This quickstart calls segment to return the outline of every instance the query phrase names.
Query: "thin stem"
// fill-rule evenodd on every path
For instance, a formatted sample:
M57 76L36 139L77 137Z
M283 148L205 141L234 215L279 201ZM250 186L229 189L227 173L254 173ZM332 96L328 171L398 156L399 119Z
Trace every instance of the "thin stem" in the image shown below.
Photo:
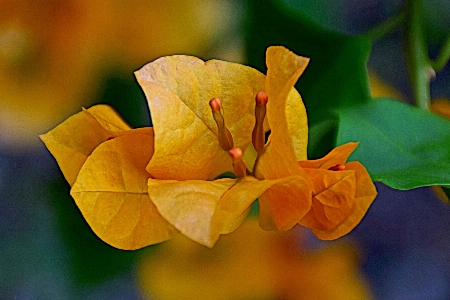
M431 61L430 63L434 70L437 72L441 71L443 69L450 59L450 34L449 34L446 39L446 40L443 45L440 52L434 61Z
M403 22L405 18L405 12L403 9L391 17L374 27L366 32L363 36L368 38L374 41L379 39L390 33L400 26Z
M423 30L423 7L422 0L406 0L405 13L406 13L405 28L405 54L410 80L412 86L415 104L419 107L425 110L429 110L429 106L430 98L429 93L430 71L431 66L430 65Z

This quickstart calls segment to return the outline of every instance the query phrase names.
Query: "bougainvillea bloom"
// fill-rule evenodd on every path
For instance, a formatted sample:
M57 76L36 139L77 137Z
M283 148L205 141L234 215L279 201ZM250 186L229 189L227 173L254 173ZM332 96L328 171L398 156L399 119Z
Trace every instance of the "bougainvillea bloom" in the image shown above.
M347 159L357 146L357 143L348 143L334 149L322 159L302 161L299 161L299 165L307 172L310 177L313 184L313 192L312 205L311 209L299 224L311 228L313 233L321 239L329 240L338 238L350 232L361 220L377 194L375 187L368 173L363 165L356 161L346 163Z
M350 231L364 215L368 205L353 204L361 199L370 204L375 196L372 182L361 181L350 166L341 160L323 175L317 166L305 167L300 162L306 161L307 129L306 111L300 96L293 86L305 69L309 59L296 55L283 47L270 47L267 51L267 76L252 68L228 62L213 60L206 62L192 56L173 56L160 58L136 72L136 76L146 95L152 115L154 128L131 129L110 107L96 106L70 118L42 138L58 162L66 178L72 186L71 194L93 231L107 243L122 249L135 249L169 239L179 232L204 245L212 247L221 234L232 232L242 223L255 199L259 198L261 228L269 230L287 230L300 223L319 231L334 231L333 235L324 238L336 238ZM333 205L329 201L324 205L337 208L323 219L315 212L322 195L334 195L338 198ZM237 178L215 179L225 172L234 172ZM352 189L346 190L348 178L353 178ZM329 185L329 177L342 188L335 188ZM264 132L270 128L271 134L266 144Z
M131 129L112 108L105 105L96 105L71 117L41 138L56 159L68 183L72 186L71 194L86 220L93 230L102 240L115 247L122 249L136 249L172 238L178 231L162 218L149 198L147 191L147 181L150 176L145 170L146 165L151 157L153 149L153 128Z

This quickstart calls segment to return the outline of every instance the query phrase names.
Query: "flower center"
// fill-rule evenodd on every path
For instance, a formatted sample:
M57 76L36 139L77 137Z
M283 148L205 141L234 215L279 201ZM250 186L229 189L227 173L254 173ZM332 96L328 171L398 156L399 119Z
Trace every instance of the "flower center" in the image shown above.
M225 123L223 115L223 109L219 98L212 98L209 103L211 108L214 120L218 128L218 136L219 144L223 150L227 151L232 159L233 171L237 177L245 177L247 170L246 166L242 159L243 154L242 149L234 147L234 144L232 136ZM265 144L265 134L263 126L266 113L266 105L268 101L268 95L262 91L256 94L255 99L255 124L252 133L252 143L258 154L262 152Z
M233 139L230 132L226 126L223 116L223 110L221 104L221 100L218 98L212 98L209 103L212 111L213 117L218 127L218 137L220 146L223 150L228 151L232 149L234 145Z
M263 126L264 120L266 113L266 105L268 101L268 95L264 92L257 92L255 99L256 104L255 107L255 124L254 128L252 132L252 142L255 149L258 153L261 153L264 147L265 141L265 134Z
M341 171L345 170L346 166L345 168L345 165L341 164L338 164L329 168L328 169L328 170L337 171Z
M247 173L247 169L245 164L242 159L243 154L241 149L239 148L234 148L230 150L229 149L228 153L232 159L232 163L234 174L239 178L245 177Z

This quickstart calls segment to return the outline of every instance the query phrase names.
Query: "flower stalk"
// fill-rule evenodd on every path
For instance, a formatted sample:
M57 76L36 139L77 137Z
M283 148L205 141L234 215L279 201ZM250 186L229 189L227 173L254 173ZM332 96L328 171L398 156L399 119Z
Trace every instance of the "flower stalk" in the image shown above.
M429 110L430 102L429 84L432 77L430 74L434 74L431 67L425 40L423 29L424 20L423 19L423 5L422 0L407 0L405 3L405 19L404 44L405 56L410 80L412 87L415 105L420 108L425 110Z

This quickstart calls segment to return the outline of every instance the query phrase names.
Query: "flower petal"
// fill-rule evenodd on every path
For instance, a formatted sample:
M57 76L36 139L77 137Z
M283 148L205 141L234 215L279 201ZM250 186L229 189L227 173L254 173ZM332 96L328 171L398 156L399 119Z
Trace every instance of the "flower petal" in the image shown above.
M299 56L283 47L276 46L267 48L266 57L267 71L266 88L269 99L267 106L267 115L270 127L272 128L271 139L276 139L294 149L295 154L301 157L306 157L308 129L306 110L300 96L294 87L295 84L309 63L309 58ZM289 131L289 136L285 135Z
M335 227L330 230L311 229L315 236L323 240L331 240L336 239L350 232L353 228L357 226L364 216L378 193L365 167L360 162L350 162L346 164L346 170L354 170L356 178L356 186L355 199L351 210L345 219Z
M330 151L327 155L320 159L299 161L299 165L303 168L315 168L328 169L339 164L345 164L348 158L354 150L355 150L359 143L354 142L350 142L339 146Z
M153 151L153 138L144 134L135 134L122 136L105 142L98 146L87 159L80 171L76 181L71 190L71 194L80 210L93 231L105 242L117 248L129 250L137 249L152 244L158 243L171 238L178 233L167 221L162 218L149 198L147 191L147 182L149 175L144 169L150 159Z
M231 187L221 198L217 205L215 212L212 219L212 225L216 235L229 233L235 230L242 222L245 218L253 202L270 186L269 181L258 181L255 177L247 176L237 180L236 184Z
M237 64L214 60L206 62L192 56L171 56L161 58L145 66L135 73L138 81L146 94L155 128L155 153L147 169L155 178L180 180L199 179L203 180L212 179L221 174L232 170L231 162L226 152L219 147L217 135L217 126L214 122L209 104L211 98L216 97L222 100L225 122L234 139L235 146L245 150L251 141L251 134L254 123L254 97L257 92L264 90L265 76L255 69Z
M132 129L116 111L111 107L107 105L102 104L98 105L95 105L86 110L87 109L83 109L95 117L102 127L111 132L121 132L126 131Z
M298 176L295 176L272 180L259 180L250 176L243 177L223 195L218 204L212 221L215 234L224 234L232 232L241 224L255 200L259 197L260 215L260 224L263 229L284 231L291 228L300 221L309 210L311 205L311 191L305 179Z
M273 230L286 231L290 229L295 225L299 223L302 218L307 214L311 207L311 188L309 179L301 176L291 176L276 180L271 180L275 183L267 189L259 198L259 207L260 211L259 218L261 228L265 230Z
M231 179L221 179L214 181L191 180L185 181L166 180L148 179L148 194L162 216L182 233L191 239L199 243L209 247L213 247L220 234L212 231L211 220L216 209L217 204L222 196L237 180Z
M306 172L310 175L313 186L313 196L311 209L300 223L302 226L324 230L328 230L334 227L347 217L353 205L356 190L355 171L332 171L321 169L306 169Z
M286 107L286 115L289 135L291 139L291 142L295 152L296 158L298 161L307 159L308 130L308 126L306 110L304 104L300 95L295 88L292 88L288 95Z
M243 154L243 160L247 168L250 172L253 172L254 167L258 154L256 150L253 145L254 144L249 144L247 148Z
M301 99L293 87L295 83L306 67L309 59L297 55L283 47L269 47L266 54L267 72L266 88L269 98L267 106L267 115L271 131L269 141L259 159L255 168L255 174L258 179L272 179L296 175L305 176L297 164L297 156L306 158L307 128L307 122L306 113L303 108L296 112L291 111L292 108L288 104L296 101L301 104L293 107L297 109L303 106ZM303 145L300 150L295 150L293 143ZM294 137L290 136L295 127L299 128Z
M75 181L81 167L88 157L96 147L109 138L118 135L125 130L131 129L113 109L106 105L97 105L85 110L84 110L69 118L52 130L47 133L40 136L41 139L57 161L67 181L72 185Z

